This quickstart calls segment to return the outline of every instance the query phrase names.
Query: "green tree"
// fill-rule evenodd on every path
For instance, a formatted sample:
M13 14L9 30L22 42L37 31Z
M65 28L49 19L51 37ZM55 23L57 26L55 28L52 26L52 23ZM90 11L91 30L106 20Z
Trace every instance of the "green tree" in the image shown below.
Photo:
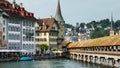
M119 30L120 28L120 20L117 20L114 25L115 29Z
M95 21L91 21L91 22L86 24L87 28L95 28L97 27L97 23L98 25L99 23ZM94 27L92 27L92 26L93 26Z
M96 29L93 31L91 31L90 36L92 39L96 38L103 37L103 31L100 29Z
M111 30L103 30L103 35L105 36L109 36L109 31Z
M110 22L109 19L103 19L105 20L100 20L99 24L104 28L105 28L110 26Z
M91 31L90 36L92 39L102 37L110 35L109 34L109 30L105 30L102 28L97 28L93 31Z
M44 49L47 50L48 50L48 45L46 44L42 44L41 43L40 48L43 54Z
M85 23L80 23L80 27L83 28L85 27Z

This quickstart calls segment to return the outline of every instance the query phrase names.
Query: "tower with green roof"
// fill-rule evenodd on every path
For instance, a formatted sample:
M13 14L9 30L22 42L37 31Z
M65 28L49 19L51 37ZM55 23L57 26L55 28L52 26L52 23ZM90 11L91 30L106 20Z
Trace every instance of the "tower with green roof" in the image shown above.
M58 0L57 10L56 11L55 20L58 22L59 26L59 30L58 39L56 40L59 40L58 44L61 49L61 45L60 47L62 41L64 40L65 30L65 26L64 28L65 22L62 16L60 5L60 0Z
M64 26L65 22L62 16L60 5L60 0L58 0L57 10L56 11L55 20L58 21L60 27L59 32L59 38L64 39L65 31L65 30Z

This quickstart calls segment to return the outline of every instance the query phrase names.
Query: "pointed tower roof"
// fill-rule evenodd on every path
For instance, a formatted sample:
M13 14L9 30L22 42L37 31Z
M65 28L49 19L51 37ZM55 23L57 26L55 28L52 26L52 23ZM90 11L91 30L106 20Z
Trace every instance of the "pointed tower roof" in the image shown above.
M55 19L58 21L64 21L63 17L62 17L60 5L60 1L58 0L58 4L56 12Z
M15 5L16 4L16 0L13 0L13 4Z
M113 30L113 22L114 24L113 18L113 14L111 12L111 25L110 30Z

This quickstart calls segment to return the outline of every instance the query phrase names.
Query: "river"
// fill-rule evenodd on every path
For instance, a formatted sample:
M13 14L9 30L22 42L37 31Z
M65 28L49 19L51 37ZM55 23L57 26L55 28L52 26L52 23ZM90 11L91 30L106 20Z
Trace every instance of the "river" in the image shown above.
M31 61L26 61L22 62L24 61L14 62L0 62L0 68L107 68L109 67L105 67L101 65L90 63L80 61L65 59L50 59L48 60Z

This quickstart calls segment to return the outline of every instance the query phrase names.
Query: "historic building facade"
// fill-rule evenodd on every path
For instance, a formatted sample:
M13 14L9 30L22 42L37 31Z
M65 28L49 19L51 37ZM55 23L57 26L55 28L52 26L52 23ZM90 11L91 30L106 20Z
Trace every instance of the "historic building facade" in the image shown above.
M3 41L2 37L3 33L2 28L2 24L0 22L0 49L5 49L6 48L6 44L5 41Z
M53 18L52 17L50 18L39 19L37 23L35 23L36 33L36 48L37 46L39 50L39 46L42 44L47 44L50 50L53 49L54 49L58 48L57 41L59 30L59 25L57 21Z
M23 4L19 5L15 2L15 0L12 2L14 3L11 3L6 0L0 0L0 10L1 8L0 13L1 11L0 19L0 23L1 23L3 27L2 28L3 32L2 39L6 42L7 46L6 48L7 50L22 51L22 54L35 54L35 37L34 39L35 31L34 24L36 20L33 13L29 12L26 11L22 5Z
M61 45L64 39L65 31L64 26L65 22L62 16L61 11L60 5L60 1L58 0L58 4L56 12L55 18L51 17L52 18L38 19L39 21L35 24L36 30L36 46L40 44L47 44L48 45L50 49L52 49L56 48L61 49L61 46L63 45Z

